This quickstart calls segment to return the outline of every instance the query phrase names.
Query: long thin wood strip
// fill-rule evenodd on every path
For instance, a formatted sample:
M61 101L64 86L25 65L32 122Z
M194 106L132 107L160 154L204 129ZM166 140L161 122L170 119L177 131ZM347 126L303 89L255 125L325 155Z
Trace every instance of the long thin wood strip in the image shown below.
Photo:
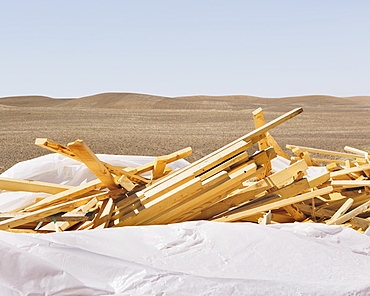
M243 162L248 161L249 157L247 152L241 152L241 153L227 160L211 169L205 172L200 175L199 176L202 181L218 173L223 170L230 168L230 167Z
M42 138L37 138L35 142L36 145L47 149L56 153L58 153L75 160L80 161L79 157L67 147L51 140L50 139ZM140 176L138 176L130 172L104 162L102 162L106 167L109 171L111 173L119 177L123 175L127 176L130 180L142 185L149 183L150 181Z
M269 145L273 147L277 154L278 155L289 160L290 160L289 156L286 154L276 141L268 131L266 134L266 137Z
M69 149L77 155L81 162L82 162L93 172L96 177L100 179L105 186L106 187L111 190L117 189L120 187L116 183L112 175L105 166L83 140L77 140L67 145Z
M151 180L154 180L159 178L163 176L168 160L167 159L165 156L160 156L159 158L158 156L154 162L154 164L152 172Z
M306 219L306 215L297 208L295 204L291 204L293 205L288 205L283 207L283 208L290 216L294 218L295 221L299 221L300 222Z
M273 174L247 187L236 192L230 196L209 207L205 209L194 218L198 220L201 219L209 219L212 217L227 211L228 210L233 207L235 207L252 199L257 195L273 187L278 187L282 186L294 176L298 174L298 172L307 170L307 164L302 160L286 168Z
M353 226L360 227L363 231L367 230L370 225L370 221L367 219L358 217L354 217L349 221Z
M35 222L50 222L54 219L57 221L74 222L92 220L92 215L87 215L87 213L85 212L73 213L70 212L66 213L60 213L53 215L53 217L49 216L41 219ZM27 215L27 213L1 213L0 216L0 221L4 221L15 217L21 217Z
M104 200L100 210L94 219L92 228L107 228L109 224L111 216L112 216L112 212L114 208L114 202L113 198L109 198L109 199Z
M85 184L80 185L68 190L66 190L60 193L47 197L41 201L33 205L26 208L25 211L34 211L58 202L69 200L76 197L84 194L95 189L102 187L102 182L98 179L89 182Z
M173 153L164 156L167 160L167 164L171 163L177 160L182 159L188 156L192 155L192 147L188 147ZM155 160L146 164L139 166L139 167L128 170L130 172L137 175L141 175L142 174L150 171L153 170L155 164Z
M165 210L169 207L173 207L179 204L183 199L196 193L202 190L202 181L198 178L196 178L186 183L167 193L147 204L145 209L133 216L124 221L121 221L117 226L122 226L143 224L147 220L159 214Z
M21 217L16 217L0 222L0 230L4 230L22 225L27 223L36 221L48 216L54 215L54 214L65 211L69 211L75 208L85 204L89 202L93 197L90 196L70 201L64 203L49 207L40 209L33 212L27 213ZM99 199L104 199L109 197L109 193L102 193L95 196Z
M258 213L267 211L279 208L296 203L321 195L330 193L333 189L333 187L329 186L324 188L313 191L282 200L278 201L265 205L251 209L242 212L227 216L215 219L214 221L223 222L228 222L237 221L246 217L251 216Z
M270 203L274 201L285 199L290 197L295 196L310 188L309 183L307 179L304 178L300 180L289 184L283 187L268 193L252 200L232 211L227 213L227 215L243 211L249 209L264 205Z
M255 130L226 145L193 163L193 164L176 171L168 176L164 178L159 182L152 186L158 186L166 182L179 175L189 173L190 175L194 173L194 167L200 165L204 162L210 158L218 155L227 149L233 146L239 142L243 141L247 143L247 148L251 147L255 143L260 139L261 135L274 128L278 126L303 112L303 108L297 108L286 113L272 121ZM229 158L241 152L241 151L236 150L239 151L233 154L229 156Z
M294 145L286 145L287 148L292 149L297 148L303 151L313 152L314 153L330 155L337 156L352 158L360 157L359 156L359 154L354 154L339 152L327 150L320 149L307 147ZM334 159L333 162L335 162Z
M193 195L188 196L184 199L175 207L170 207L166 209L159 214L152 218L145 221L146 224L160 224L169 223L174 218L172 217L177 217L181 215L190 207L190 208L194 207L194 202L201 202L203 196L216 188L221 186L223 187L225 183L229 181L230 179L229 175L224 171L223 171L202 182L204 189L203 191Z
M166 221L166 223L175 223L194 219L194 217L198 216L204 209L226 197L230 192L238 188L239 184L246 180L251 178L261 173L263 169L262 167L258 168L254 168L250 165L244 169L246 170L240 172L240 174L233 176L231 180L229 180L224 183L205 193L195 198L189 203L185 204L185 208L179 213L169 221ZM238 179L242 180L244 181L238 181ZM178 211L181 209L175 209Z
M366 186L370 186L370 180L334 180L331 182L332 186L339 187L339 186L349 188Z
M326 221L326 224L329 225L335 224L338 219L351 207L354 201L353 199L349 198L343 203L343 204L334 214L330 219Z
M265 124L264 114L262 108L258 108L252 112L255 128L259 128ZM267 149L270 146L266 137L266 133L264 133L263 135L262 133L262 137L258 142L259 151ZM263 177L271 174L271 163L272 162L268 161L264 164L265 172L259 177Z
M205 172L209 169L213 167L218 165L229 158L242 152L246 149L247 143L243 142L238 142L232 146L218 154L205 160L201 163L196 165L191 165L184 168L186 169L182 174L175 172L149 187L143 190L142 193L146 196L142 200L144 204L162 195L192 179L196 176L198 176Z
M366 170L370 170L370 164L365 164L367 165L361 165L361 166L344 169L339 171L331 172L330 175L332 177L336 177L340 176L357 172L365 171Z
M69 212L71 214L75 214L88 211L96 205L99 201L99 199L95 197L93 197L89 202L84 205L81 206L76 208ZM67 222L58 223L58 226L60 230L64 231L76 224L80 222L76 222L66 221ZM44 226L39 229L41 230L50 230L53 223L49 223Z
M369 153L365 151L363 151L359 149L347 146L345 146L344 149L345 151L352 152L352 153L360 155L366 159L369 160Z
M341 224L362 213L366 211L370 208L370 201L368 201L364 203L346 214L345 214L341 216L337 219L335 221L331 221L330 225L331 224L332 224L336 225Z
M38 192L42 192L51 194L55 194L73 188L73 186L63 185L46 182L18 179L0 177L0 190L15 191Z

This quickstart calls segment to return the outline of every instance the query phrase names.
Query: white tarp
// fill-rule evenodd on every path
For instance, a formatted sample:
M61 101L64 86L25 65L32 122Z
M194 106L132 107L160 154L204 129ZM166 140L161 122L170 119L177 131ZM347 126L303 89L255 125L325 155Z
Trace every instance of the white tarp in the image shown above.
M370 237L345 227L316 224L290 224L265 226L248 223L219 223L202 221L160 226L140 226L48 234L17 234L0 231L0 295L180 295L327 295L370 295Z
M141 226L47 234L18 234L0 231L0 295L181 295L370 295L370 237L345 227L306 223L301 223L263 226L249 223L220 223L200 221L160 226ZM62 156L53 154L18 164L0 176L5 177L53 182L71 185L77 185L91 180L94 176L80 164ZM102 160L120 166L137 166L153 160L153 158L98 155ZM17 203L33 198L22 192L9 193L4 191L0 193L0 204L5 208L15 207ZM174 169L186 165L187 161L181 160L172 165Z

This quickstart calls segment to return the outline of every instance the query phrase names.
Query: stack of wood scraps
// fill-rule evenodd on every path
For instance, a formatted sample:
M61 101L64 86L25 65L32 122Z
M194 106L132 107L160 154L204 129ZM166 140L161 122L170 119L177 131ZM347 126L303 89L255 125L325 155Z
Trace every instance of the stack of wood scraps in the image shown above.
M200 159L180 169L173 171L169 164L192 154L191 148L187 148L168 155L157 157L154 161L138 167L118 167L100 160L83 140L77 140L65 146L48 139L36 139L36 145L81 162L93 172L97 179L78 186L70 186L38 181L0 178L0 190L15 191L44 192L50 195L13 211L0 214L0 229L21 232L47 232L129 226L177 223L192 220L208 220L224 222L237 222L246 221L264 224L275 223L308 222L317 222L329 224L342 224L364 232L370 224L370 159L367 153L356 148L346 147L343 153L299 146L287 145L294 155L290 158L270 134L270 130L284 123L302 112L301 108L295 109L265 124L263 110L259 108L253 112L255 130ZM327 159L312 157L311 153L320 153L332 157ZM283 160L284 168L277 170L276 163ZM258 146L258 151L254 153L247 152L253 146ZM319 172L311 168L316 166L320 168ZM325 167L319 163L326 163Z

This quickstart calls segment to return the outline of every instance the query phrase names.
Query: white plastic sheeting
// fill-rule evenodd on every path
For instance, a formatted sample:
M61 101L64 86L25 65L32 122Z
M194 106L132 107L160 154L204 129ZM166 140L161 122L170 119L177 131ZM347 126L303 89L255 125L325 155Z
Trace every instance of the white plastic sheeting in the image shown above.
M200 221L160 226L140 226L48 234L19 234L0 232L0 295L223 295L370 295L370 237L345 227L316 224L290 224L265 226L248 223L221 223Z

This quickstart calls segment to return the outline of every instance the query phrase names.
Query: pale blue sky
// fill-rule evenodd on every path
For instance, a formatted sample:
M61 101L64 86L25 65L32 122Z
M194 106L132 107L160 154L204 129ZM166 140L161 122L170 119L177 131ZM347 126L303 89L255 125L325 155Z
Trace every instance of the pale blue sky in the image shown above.
M0 97L20 95L44 95L54 97L78 97L107 92L132 92L166 96L203 95L231 95L238 94L271 97L317 94L341 96L370 95L370 1L312 0L230 1L191 1L162 0L158 1L79 0L47 1L28 0L10 1L0 0Z

